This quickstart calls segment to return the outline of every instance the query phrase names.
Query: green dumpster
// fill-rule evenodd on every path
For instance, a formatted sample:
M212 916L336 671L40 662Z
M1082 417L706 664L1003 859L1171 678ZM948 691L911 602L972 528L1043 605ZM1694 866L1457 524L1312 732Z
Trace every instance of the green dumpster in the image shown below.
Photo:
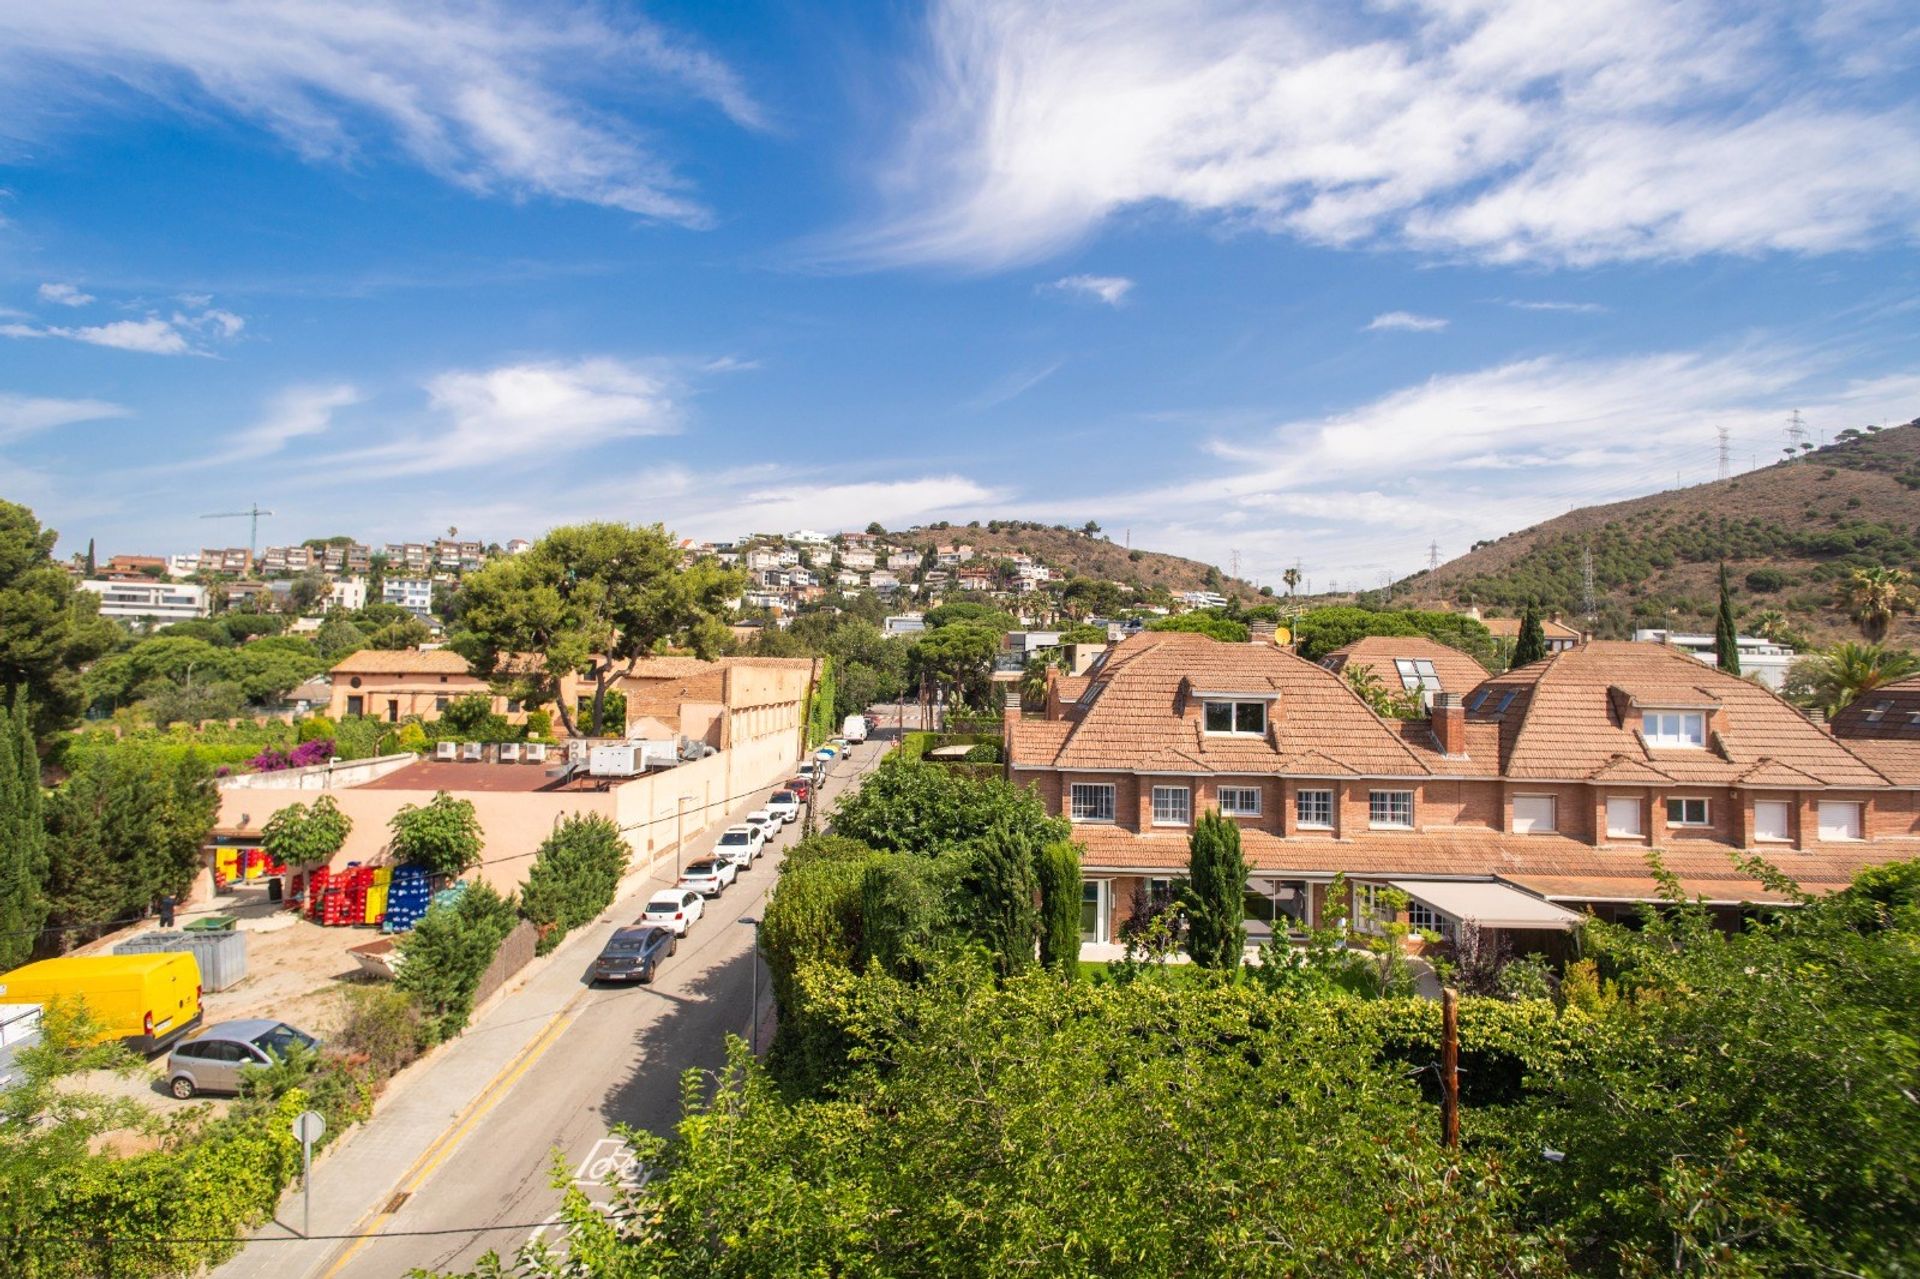
M237 916L223 914L215 914L201 917L186 923L182 926L183 931L204 933L231 932L235 930L237 923Z

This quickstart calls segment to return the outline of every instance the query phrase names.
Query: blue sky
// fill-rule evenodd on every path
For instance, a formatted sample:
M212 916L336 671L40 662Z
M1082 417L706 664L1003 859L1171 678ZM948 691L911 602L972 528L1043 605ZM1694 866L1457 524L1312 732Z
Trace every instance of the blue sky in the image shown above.
M263 505L262 542L345 532L376 540L461 532L498 541L580 518L659 520L688 535L1010 517L1084 522L1271 580L1295 561L1318 584L1370 584L1575 505L1715 476L1715 428L1730 429L1736 468L1777 458L1794 408L1819 432L1920 417L1920 23L1907 0L1829 0L1825 4L1388 0L1366 5L1127 0L937 0L933 3L521 4L0 0L0 496L30 504L74 548L167 553L245 536L198 514Z

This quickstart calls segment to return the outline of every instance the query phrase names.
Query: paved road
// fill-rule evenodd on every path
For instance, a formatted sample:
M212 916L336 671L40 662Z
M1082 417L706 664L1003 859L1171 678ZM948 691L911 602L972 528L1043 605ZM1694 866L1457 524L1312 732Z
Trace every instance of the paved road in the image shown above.
M752 928L738 922L743 915L758 917L777 874L778 853L800 837L797 822L776 839L773 856L765 857L717 902L713 902L650 987L595 989L585 982L591 952L578 955L580 988L559 1022L499 1084L497 1101L400 1188L410 1193L398 1210L376 1222L380 1237L342 1246L319 1272L328 1279L363 1276L390 1279L414 1269L465 1271L488 1249L510 1255L531 1233L481 1228L551 1220L561 1195L550 1183L556 1149L579 1180L598 1183L621 1148L609 1133L619 1123L668 1134L680 1118L679 1081L684 1070L720 1066L726 1034L747 1034L753 977ZM821 796L825 806L865 774L891 743L875 740L834 765ZM764 969L759 977L763 1015L770 1001ZM422 1236L395 1232L457 1230L448 1235Z

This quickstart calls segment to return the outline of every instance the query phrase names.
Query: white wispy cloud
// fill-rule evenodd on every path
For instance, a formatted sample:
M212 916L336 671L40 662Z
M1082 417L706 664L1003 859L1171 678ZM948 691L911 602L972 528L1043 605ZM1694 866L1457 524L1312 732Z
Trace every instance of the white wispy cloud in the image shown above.
M291 445L306 438L325 434L332 427L338 410L360 403L362 397L354 387L344 384L323 386L294 387L276 396L263 416L230 441L221 453L225 461L251 460L279 453Z
M1018 369L1000 378L968 402L967 407L976 411L994 408L1014 400L1053 376L1067 361L1063 358L1056 358L1043 365Z
M91 295L87 294L71 283L55 282L47 282L38 285L38 296L42 301L72 307L80 307L91 303L96 299Z
M1408 246L1450 256L1563 264L1723 253L1830 252L1913 235L1920 229L1920 110L1902 82L1908 58L1884 56L1912 31L1902 5L1738 0L1619 0L1603 5L1543 4L1530 0L1408 0L1363 8L1330 0L1255 6L1236 0L937 0L927 22L927 62L910 80L921 95L880 171L889 206L877 225L850 235L845 256L870 263L947 262L989 268L1047 257L1126 211L1166 205L1224 226L1273 230L1321 244Z
M1061 278L1042 287L1049 290L1091 298L1112 307L1120 307L1136 282L1127 277L1077 274Z
M683 178L649 148L618 108L639 95L674 95L712 105L743 126L761 126L761 110L733 72L717 59L633 13L568 1L536 7L437 0L273 0L247 6L242 21L230 6L205 0L64 0L60 3L0 5L0 134L31 135L53 131L75 109L99 110L117 92L133 91L188 112L215 106L270 129L310 161L353 162L373 140L389 141L419 166L477 192L582 201L691 225L708 217Z
M812 527L824 529L863 528L874 520L891 527L923 522L960 512L975 518L985 505L1002 500L1005 493L958 474L846 483L728 485L722 501L699 504L676 503L672 511L676 527L689 535L711 537L728 536L743 530Z
M1608 308L1601 304L1589 302L1550 300L1518 300L1508 299L1504 304L1515 309L1539 312L1559 312L1575 314L1599 314L1607 312Z
M29 396L0 392L0 443L22 438L28 435L85 422L127 417L131 411L120 405L98 399L69 399Z
M196 353L186 337L171 321L158 317L150 317L143 320L116 321L100 325L72 327L11 323L0 325L0 336L28 339L58 338L117 349L163 355L182 355Z
M1182 482L1082 501L1107 523L1123 518L1175 549L1218 563L1228 546L1239 548L1252 571L1270 581L1298 558L1319 574L1373 586L1382 571L1400 577L1424 563L1430 541L1449 559L1479 540L1498 536L1577 507L1715 478L1715 427L1728 426L1739 466L1778 459L1785 415L1796 406L1829 429L1908 419L1920 397L1920 373L1850 381L1808 351L1758 347L1727 352L1672 352L1608 359L1535 358L1431 379L1327 417L1283 420L1265 430L1212 441L1209 452L1225 465Z
M1444 330L1450 322L1444 318L1427 316L1405 311L1393 311L1376 315L1365 327L1365 331L1393 331L1432 332Z

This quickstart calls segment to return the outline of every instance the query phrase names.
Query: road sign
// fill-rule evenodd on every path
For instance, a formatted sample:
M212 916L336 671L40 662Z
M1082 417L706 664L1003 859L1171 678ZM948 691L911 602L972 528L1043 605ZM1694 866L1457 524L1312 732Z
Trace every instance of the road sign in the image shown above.
M303 1158L302 1184L303 1192L303 1236L310 1235L311 1201L311 1158L312 1146L325 1134L325 1118L317 1111L307 1110L295 1117L292 1126L293 1135L301 1142Z
M318 1142L325 1133L325 1118L318 1112L308 1109L294 1118L292 1127L293 1135L305 1145L311 1145Z

